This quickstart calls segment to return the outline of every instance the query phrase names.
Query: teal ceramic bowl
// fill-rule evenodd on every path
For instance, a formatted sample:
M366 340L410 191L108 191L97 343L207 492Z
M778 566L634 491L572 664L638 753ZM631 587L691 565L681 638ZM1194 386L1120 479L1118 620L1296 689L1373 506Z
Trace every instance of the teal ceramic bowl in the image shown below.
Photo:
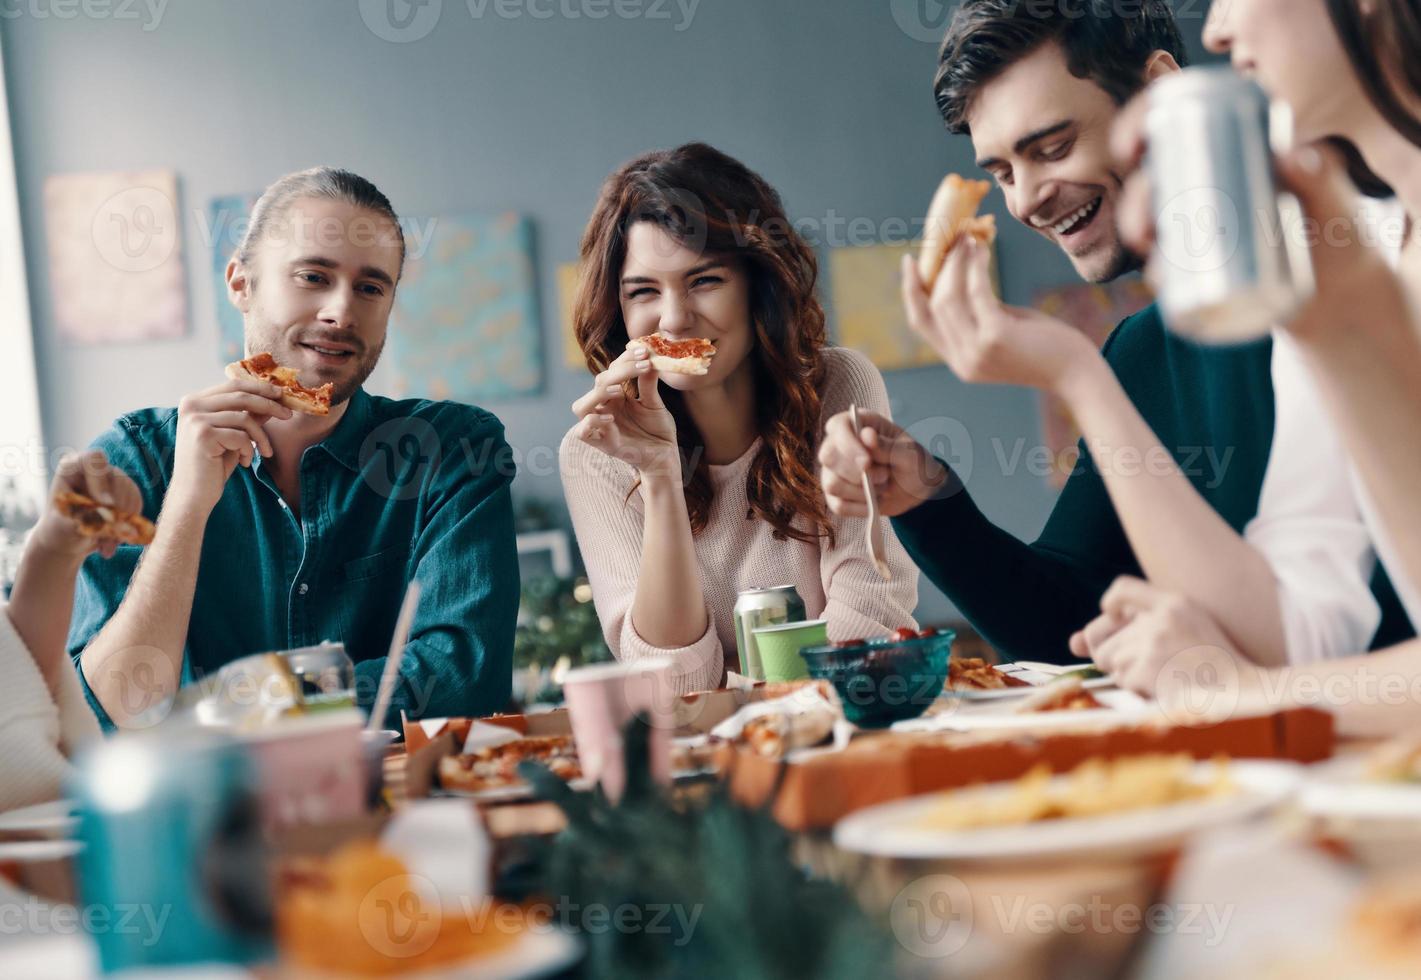
M876 728L921 715L940 695L947 677L954 631L946 630L907 640L881 639L850 646L832 645L806 648L800 651L812 678L830 681L838 693L847 719L860 727Z

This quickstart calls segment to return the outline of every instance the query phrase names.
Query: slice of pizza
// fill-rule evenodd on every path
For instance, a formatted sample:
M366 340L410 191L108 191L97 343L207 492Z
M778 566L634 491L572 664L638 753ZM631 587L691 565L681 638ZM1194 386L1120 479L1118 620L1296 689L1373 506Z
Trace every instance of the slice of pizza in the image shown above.
M518 763L529 760L541 762L555 775L565 780L580 778L581 771L572 737L568 735L527 737L497 746L486 746L471 753L447 756L439 760L439 783L444 789L462 792L475 792L519 785L525 782L517 771Z
M85 536L96 538L106 538L125 544L145 546L152 542L156 531L154 524L140 514L134 514L103 505L84 495L69 491L61 491L54 496L54 503L60 514L73 521Z
M333 383L327 383L315 389L305 387L300 382L294 369L279 366L270 353L259 353L250 358L228 364L225 370L226 376L235 380L254 380L272 384L282 389L281 403L294 411L315 415L328 415L330 411Z
M925 287L930 290L950 251L964 235L988 245L995 239L996 230L994 216L976 216L982 201L990 191L992 185L987 181L967 180L956 174L949 174L941 183L931 203L926 221L919 261L919 273Z
M945 686L947 690L966 691L1000 690L1013 687L1023 687L1030 686L1020 679L1003 673L981 658L965 658L953 657L949 663L949 675Z
M1068 677L1061 678L1046 685L1024 698L1016 709L1016 713L1021 714L1079 711L1098 709L1104 707L1088 690L1084 689L1082 680L1078 677Z
M658 332L647 336L633 339L631 343L646 347L651 352L651 364L657 372L701 376L707 374L717 349L711 341L701 338L674 340Z

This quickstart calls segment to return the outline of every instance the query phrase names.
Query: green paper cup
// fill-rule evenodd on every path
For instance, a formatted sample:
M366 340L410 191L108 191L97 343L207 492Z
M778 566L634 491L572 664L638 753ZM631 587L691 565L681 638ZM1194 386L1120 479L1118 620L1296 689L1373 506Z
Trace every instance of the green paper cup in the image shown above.
M763 669L765 681L773 682L809 679L808 667L799 652L802 648L827 645L827 621L823 619L760 627L753 630L755 644Z

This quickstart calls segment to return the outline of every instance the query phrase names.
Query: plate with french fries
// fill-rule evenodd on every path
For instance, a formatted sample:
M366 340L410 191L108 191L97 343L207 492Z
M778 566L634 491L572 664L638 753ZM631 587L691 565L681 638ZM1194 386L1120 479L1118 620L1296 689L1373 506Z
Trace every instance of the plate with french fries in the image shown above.
M1200 763L1185 755L1156 754L1088 760L1067 774L1053 775L1044 765L1015 780L914 797L858 811L836 824L834 843L844 850L891 858L984 861L1133 857L1170 852L1199 831L1260 816L1292 797L1301 781L1301 768L1292 763L1219 759Z

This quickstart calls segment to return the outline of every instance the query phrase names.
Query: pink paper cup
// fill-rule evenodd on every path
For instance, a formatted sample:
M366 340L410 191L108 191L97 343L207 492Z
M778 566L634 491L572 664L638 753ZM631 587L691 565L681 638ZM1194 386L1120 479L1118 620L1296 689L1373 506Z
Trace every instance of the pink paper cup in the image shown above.
M629 721L639 713L645 715L650 725L649 738L650 768L653 779L662 784L670 784L671 737L674 721L671 663L661 662L599 664L572 669L562 684L583 776L599 782L609 799L619 801L626 784L623 731Z

